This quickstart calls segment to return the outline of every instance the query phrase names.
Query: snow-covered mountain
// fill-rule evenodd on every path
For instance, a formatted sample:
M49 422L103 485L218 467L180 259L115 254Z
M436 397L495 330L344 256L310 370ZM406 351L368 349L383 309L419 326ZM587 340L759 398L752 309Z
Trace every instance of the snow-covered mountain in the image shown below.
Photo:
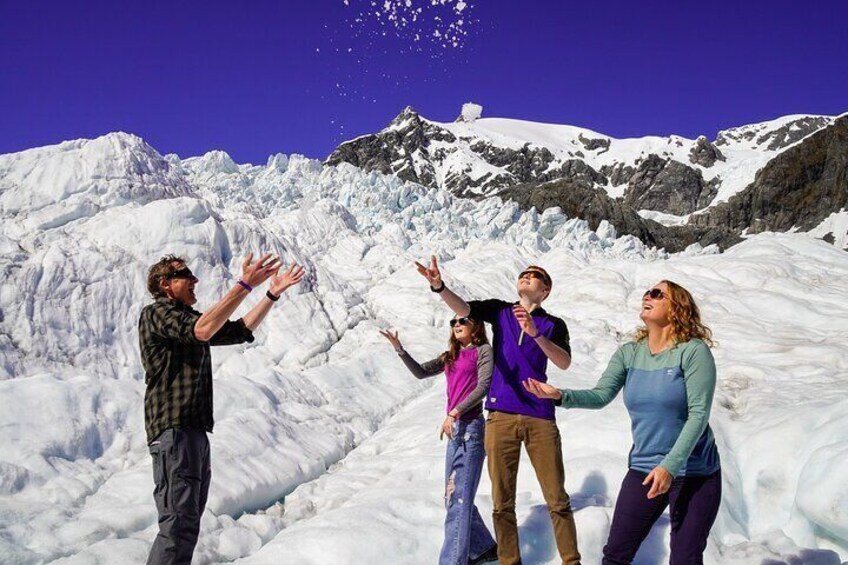
M725 496L707 555L710 563L759 563L767 560L827 563L848 559L848 516L846 388L848 317L848 255L805 234L758 234L720 255L714 246L668 255L602 221L595 228L552 207L539 214L498 198L472 199L346 164L327 165L295 155L273 155L265 165L236 164L222 151L188 159L160 154L138 137L120 133L0 156L0 562L142 563L155 533L152 475L143 432L143 375L137 350L136 317L146 302L145 268L167 252L184 254L200 278L198 307L208 307L234 283L243 255L266 250L307 266L308 278L285 296L258 332L256 343L214 351L216 429L212 436L213 482L197 555L198 564L242 559L271 563L430 563L441 541L443 446L437 439L444 383L419 381L407 375L376 329L393 326L417 358L438 354L446 341L449 314L412 269L412 260L438 254L451 286L470 298L513 295L514 275L528 262L548 266L557 285L548 308L567 319L576 358L570 371L552 370L552 380L564 386L591 386L617 344L635 325L640 290L667 276L693 289L718 337L719 388L713 418L725 472ZM604 412L560 412L569 489L573 496L582 551L588 563L598 560L630 443L626 413L619 400ZM529 563L556 562L540 493L525 461L519 479L519 521ZM667 554L667 520L659 525L638 562L654 563ZM485 478L478 499L484 513L492 506Z
M776 155L811 134L832 124L836 118L827 116L792 115L765 122L720 131L713 143L703 136L695 140L678 136L617 139L584 128L500 118L479 118L467 120L461 115L454 124L430 121L408 106L382 131L343 143L328 158L327 163L350 162L364 169L396 174L400 177L428 186L444 188L463 196L488 196L515 185L562 179L573 179L591 182L612 197L625 197L640 209L683 215L726 200L752 182L756 171ZM664 187L674 187L679 195L686 191L692 192L693 199L670 202L652 200L644 194L651 189L661 192Z
M796 115L721 131L712 143L702 136L694 140L677 136L616 139L584 128L497 118L460 117L454 124L430 121L408 107L384 130L343 143L326 159L328 164L348 162L366 170L397 174L402 178L429 186L447 189L457 195L476 198L496 194L518 201L523 208L557 206L597 227L601 218L619 217L615 228L671 250L681 250L695 241L704 245L717 242L723 249L738 242L740 233L769 230L782 231L804 224L807 231L848 205L848 172L839 157L848 147L841 139L825 153L805 160L793 154L789 161L803 164L806 185L785 187L778 182L768 185L771 192L839 193L825 210L804 211L803 207L783 206L797 214L785 213L790 227L754 215L741 223L715 219L694 221L683 227L692 214L707 211L743 192L776 157L788 151L803 151L817 132L833 129L844 139L848 118ZM831 178L819 179L816 171L830 167L840 171ZM673 226L668 231L652 221Z

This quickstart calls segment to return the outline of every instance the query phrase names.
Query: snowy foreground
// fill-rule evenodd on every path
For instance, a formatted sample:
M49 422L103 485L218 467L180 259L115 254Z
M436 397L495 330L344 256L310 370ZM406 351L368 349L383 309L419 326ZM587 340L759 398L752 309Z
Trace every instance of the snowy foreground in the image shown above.
M213 481L195 562L324 564L435 563L441 542L444 445L436 434L443 415L444 381L418 382L408 374L376 330L395 327L409 350L420 360L438 354L447 340L449 313L412 267L412 260L438 254L448 284L469 298L514 297L514 277L529 262L548 267L556 284L546 309L565 318L571 331L575 362L569 371L551 370L551 381L565 387L591 387L619 342L636 326L641 292L663 277L692 289L718 339L719 385L711 421L723 460L724 499L706 556L709 563L841 563L848 554L848 254L803 234L761 234L722 254L696 248L670 257L604 226L596 233L555 211L525 213L496 199L477 203L346 166L335 168L298 157L275 156L264 166L235 165L223 152L185 160L161 155L133 135L115 134L0 157L0 563L143 563L156 530L152 474L143 431L143 383L135 326L146 297L146 267L166 252L184 253L200 279L198 308L207 307L233 283L244 254L268 249L307 266L309 279L286 295L249 345L214 350L216 432L212 435ZM567 476L585 563L598 563L630 444L628 417L620 399L603 411L559 411ZM528 460L519 475L518 514L526 565L557 562L550 524ZM667 561L668 520L663 518L640 552L639 564ZM484 475L477 501L485 517L492 510L488 479Z

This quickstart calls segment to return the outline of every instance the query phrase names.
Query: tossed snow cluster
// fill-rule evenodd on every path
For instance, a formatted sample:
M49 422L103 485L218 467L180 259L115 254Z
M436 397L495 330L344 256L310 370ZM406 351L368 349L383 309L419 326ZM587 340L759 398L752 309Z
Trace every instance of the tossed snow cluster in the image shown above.
M359 34L374 38L385 36L387 31L414 44L425 41L444 50L455 49L462 49L468 36L468 29L471 23L469 14L473 6L462 0L363 0L351 3L350 0L343 0L343 4L349 8L353 4L358 10L352 20L352 26Z
M712 417L723 461L726 493L707 553L710 563L758 563L764 560L827 563L848 559L848 485L844 480L848 455L848 350L848 259L844 252L802 234L761 234L723 254L697 248L670 257L604 224L596 231L554 209L540 214L497 199L471 201L347 165L329 167L297 155L274 155L263 166L237 164L223 151L188 159L161 155L137 137L118 133L0 157L0 562L143 563L156 530L152 475L143 429L143 376L137 348L136 317L149 298L145 290L146 267L168 251L184 255L199 278L199 309L212 305L233 283L247 252L269 251L306 266L309 276L274 308L252 344L213 350L216 427L212 439L213 481L196 556L198 564L245 559L257 563L427 563L435 560L441 540L443 448L437 437L444 392L442 381L420 382L408 375L376 330L392 326L416 358L435 356L446 345L448 313L414 269L411 262L438 255L449 285L467 298L514 296L514 276L528 263L545 265L554 277L554 293L546 308L568 321L575 363L568 372L551 370L551 380L563 386L590 387L617 345L635 325L640 291L664 277L691 288L718 338L719 387ZM585 562L598 561L629 449L629 424L620 399L603 412L559 412L568 481ZM518 514L527 563L555 563L556 555L542 496L526 460L519 476ZM668 520L657 527L638 562L654 563L667 556ZM477 500L485 514L492 506L485 477Z

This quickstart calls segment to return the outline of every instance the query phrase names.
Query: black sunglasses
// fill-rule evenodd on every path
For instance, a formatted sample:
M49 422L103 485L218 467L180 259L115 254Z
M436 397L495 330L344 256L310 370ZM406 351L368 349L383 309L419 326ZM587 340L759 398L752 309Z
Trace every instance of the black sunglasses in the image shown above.
M165 276L166 279L189 279L196 278L188 267L183 267L183 268L173 271Z
M653 288L648 290L644 293L643 298L649 297L654 300L667 297L665 293L661 290L657 288Z
M539 271L533 270L527 270L520 273L518 277L519 280L526 277L534 278L540 280L549 286L551 285L550 280L545 274Z
M460 317L462 318L455 319L451 319L449 323L451 328L455 327L457 324L462 325L467 325L471 319L467 317Z

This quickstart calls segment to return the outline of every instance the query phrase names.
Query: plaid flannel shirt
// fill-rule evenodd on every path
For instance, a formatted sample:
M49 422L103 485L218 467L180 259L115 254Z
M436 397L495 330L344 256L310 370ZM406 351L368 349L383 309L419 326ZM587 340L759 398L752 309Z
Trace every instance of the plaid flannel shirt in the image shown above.
M197 339L193 331L201 313L177 301L166 298L160 298L143 308L139 321L139 337L142 362L145 372L145 426L148 443L152 442L163 430L170 428L189 428L211 432L214 424L213 413L212 376L210 346L237 344L254 340L253 334L245 325L243 320L227 321L211 340L204 342Z

